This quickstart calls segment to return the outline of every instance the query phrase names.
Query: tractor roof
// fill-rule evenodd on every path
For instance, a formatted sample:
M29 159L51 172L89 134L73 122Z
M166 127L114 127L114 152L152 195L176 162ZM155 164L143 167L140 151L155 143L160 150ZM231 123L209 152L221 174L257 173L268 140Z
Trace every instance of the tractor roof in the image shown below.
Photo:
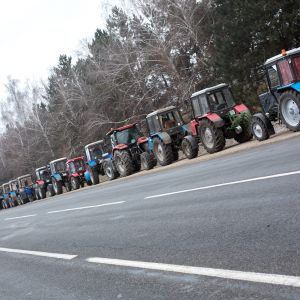
M110 135L115 132L119 132L130 128L136 127L137 123L133 123L131 124L125 125L121 127L117 128L111 128L111 130L105 135Z
M170 106L165 108L164 108L156 110L157 111L152 112L146 116L146 118L162 113L173 110L178 109L174 106Z
M98 140L98 141L88 144L85 146L85 149L87 149L92 146L100 144L104 144L104 141L102 140Z
M222 83L221 84L208 88L201 90L197 92L193 93L191 97L193 97L203 94L205 94L212 91L221 89L229 86L227 85L229 84Z
M285 57L295 54L300 53L300 47L296 48L295 48L285 52L285 54L281 53L266 60L264 64L265 65L267 65L280 59L284 57Z
M66 157L62 157L64 158L60 158L55 160L50 161L50 165L52 163L60 162L61 161L65 161L68 159Z
M19 180L20 180L27 177L32 177L32 175L30 174L25 174L27 175L23 175L17 178Z
M67 163L70 163L76 161L83 160L83 156L78 157L72 158L67 160Z
M11 183L19 181L16 179L12 180L11 179L8 183L10 184Z
M43 166L43 167L38 168L34 171L38 172L42 170L47 169L47 166Z
M2 184L2 187L8 186L9 185L8 181L7 183Z

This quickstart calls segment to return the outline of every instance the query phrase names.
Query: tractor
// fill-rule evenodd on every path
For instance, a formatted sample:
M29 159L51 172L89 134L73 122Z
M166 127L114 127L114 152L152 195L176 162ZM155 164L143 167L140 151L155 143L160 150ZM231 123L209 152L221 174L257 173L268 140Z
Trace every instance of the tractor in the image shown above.
M79 186L84 187L85 181L88 185L92 185L90 173L86 170L86 166L83 157L75 157L77 158L68 159L66 163L66 170L68 175L68 179L70 183L73 190L79 189L81 187Z
M109 151L108 146L103 140L100 140L89 144L85 146L85 152L87 160L89 173L90 173L91 180L93 184L99 184L99 175L104 175L106 174L109 180L113 180L119 176L119 174L113 162L112 157L111 151Z
M28 174L18 177L18 183L19 193L18 198L19 196L20 201L23 201L23 203L32 202L35 200L36 200L35 190L33 186L33 180L32 175Z
M62 194L63 192L63 186L64 186L67 192L71 190L71 186L69 181L68 174L66 170L66 165L67 159L68 158L64 157L52 161L49 163L51 174L51 178L54 191L56 195Z
M193 119L191 122L191 127L192 135L200 140L202 144L208 153L214 153L220 151L225 147L226 139L234 138L238 143L243 143L253 138L250 127L251 115L248 108L243 104L237 104L234 99L230 88L227 84L223 83L197 92L191 95L191 102L193 115Z
M110 130L107 134L111 141L113 160L117 170L121 177L127 176L133 173L133 172L138 171L142 168L146 170L150 170L156 165L156 161L154 155L150 149L149 144L149 139L142 134L138 128L136 123L132 124L129 124L122 127Z
M266 78L268 88L268 92L267 92L258 96L263 109L263 113L254 114L251 124L252 131L255 138L261 141L269 138L269 136L275 133L271 121L281 120L291 131L300 131L300 47L288 51L282 50L282 53L266 60L263 66L264 73Z
M38 168L35 170L36 178L35 187L35 191L37 199L42 199L46 198L47 194L50 197L54 196L55 194L51 178L50 170L47 166L43 166L43 167Z
M2 203L2 207L5 209L13 207L13 204L11 203L10 194L10 190L9 183L4 183L2 186L2 193L3 191L2 198L3 198Z
M178 160L178 151L182 150L186 157L190 159L197 157L198 153L198 143L196 138L189 134L188 129L188 125L184 124L180 111L174 106L169 107L157 110L151 113L146 116L146 122L150 138L152 142L150 145L156 158L160 165L164 166L170 164L174 161Z
M11 202L15 205L13 206L20 205L24 204L23 199L19 197L19 187L18 180L17 179L9 181L10 192L10 196Z

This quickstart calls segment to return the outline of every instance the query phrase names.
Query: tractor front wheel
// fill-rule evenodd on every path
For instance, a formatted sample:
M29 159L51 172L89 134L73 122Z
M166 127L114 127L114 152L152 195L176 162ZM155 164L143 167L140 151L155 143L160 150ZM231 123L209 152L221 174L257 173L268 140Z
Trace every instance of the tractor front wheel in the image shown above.
M110 159L109 161L104 161L103 164L103 168L105 173L109 180L113 180L117 178L118 177L118 173L115 169L113 165L113 163Z
M199 125L199 130L201 142L208 153L213 153L221 151L225 146L226 141L225 140L224 134L221 128L218 128L214 126L214 124L207 120L203 120Z
M147 152L143 152L140 157L141 163L141 167L142 165L143 170L148 170L153 169L156 163L154 156L154 155Z
M251 130L256 140L261 141L267 140L270 136L267 128L264 122L259 118L253 117L253 119L251 121Z
M188 159L192 159L198 156L198 149L199 151L198 145L197 147L193 147L193 146L189 139L185 138L182 140L181 147L184 154ZM195 141L196 143L197 144L197 141ZM192 137L193 139L195 138L193 137Z
M295 91L289 90L282 94L279 100L280 102L280 113L282 120L289 129L296 132L300 130L300 93Z
M131 157L128 151L116 151L114 155L114 159L115 161L116 167L121 177L124 177L130 175L134 172L134 167L135 167Z
M173 150L171 144L163 144L165 143L161 140L157 138L155 138L153 142L154 147L153 149L155 156L157 160L161 166L165 166L170 164L172 163L174 159L173 154Z
M71 186L73 190L76 190L80 188L80 183L78 178L76 177L71 177Z
M252 139L253 137L250 125L248 122L240 126L242 127L242 132L236 135L234 139L239 143L243 143L248 141Z
M46 189L42 187L41 186L38 190L38 194L37 192L36 194L39 199L43 199L46 198Z
M56 195L62 194L63 190L62 186L62 182L60 181L58 181L54 179L52 182L53 184L53 188Z
M52 184L49 184L47 187L47 193L49 197L51 197L55 196L55 192Z

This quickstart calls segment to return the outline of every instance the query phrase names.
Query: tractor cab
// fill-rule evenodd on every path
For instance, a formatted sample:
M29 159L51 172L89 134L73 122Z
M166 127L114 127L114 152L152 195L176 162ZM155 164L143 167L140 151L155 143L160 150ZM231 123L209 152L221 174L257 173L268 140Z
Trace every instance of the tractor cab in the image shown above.
M85 163L83 159L83 157L76 157L78 158L74 158L67 160L66 165L66 169L69 174L78 174L82 175L86 171L85 167Z
M266 78L268 88L268 92L259 95L259 100L263 109L263 112L272 120L281 119L290 130L295 131L300 131L300 47L288 51L282 50L282 53L266 60L263 66L264 73Z
M36 176L37 180L37 181L41 181L49 183L51 182L51 175L49 170L47 166L42 166L44 167L37 168L35 171Z
M31 202L35 200L35 192L33 186L33 180L32 175L28 174L18 177L19 193L22 202L26 201L30 201Z
M111 142L113 149L119 149L121 145L121 147L128 146L132 146L138 143L139 144L147 141L147 138L143 137L143 135L139 129L138 130L137 124L130 124L119 128L113 129L111 129L111 131L107 133L107 136L110 136Z
M78 157L67 160L66 165L66 170L68 174L68 179L70 183L73 190L78 189L80 186L83 187L85 182L89 185L92 184L91 179L90 173L86 170L86 166L84 160L85 159L81 156L82 157Z
M100 164L103 159L108 157L110 151L108 145L103 141L105 140L100 140L89 144L85 146L85 152L87 160L89 165L94 163L95 166L98 161Z
M61 158L54 160L49 163L50 167L51 174L62 174L64 177L66 174L66 165L67 159L68 158L65 157Z
M150 135L154 135L159 132L167 132L170 134L175 134L179 132L181 132L181 128L184 124L180 111L174 106L169 107L157 110L151 113L146 116L146 121L147 125Z

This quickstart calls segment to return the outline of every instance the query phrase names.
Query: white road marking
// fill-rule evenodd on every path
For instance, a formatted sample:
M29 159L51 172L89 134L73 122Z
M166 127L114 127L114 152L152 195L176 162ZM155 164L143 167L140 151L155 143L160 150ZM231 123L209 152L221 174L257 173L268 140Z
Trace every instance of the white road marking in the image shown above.
M260 273L221 269L208 268L178 265L157 263L137 261L122 260L116 259L93 257L85 260L92 263L121 266L154 270L188 274L204 276L214 277L237 280L254 282L259 283L264 283L278 285L282 285L296 287L300 287L300 277L275 274Z
M5 218L5 220L9 220L20 219L24 218L33 217L37 216L37 214L31 214L33 215L28 215L15 217Z
M292 171L294 172L283 173L266 176L241 180L230 182L218 184L207 186L189 189L178 191L161 194L149 196L144 198L145 199L155 198L173 195L176 194L184 193L202 190L210 189L218 187L226 186L244 183L257 181L270 179L275 178L283 177L287 176L298 175L300 174L300 171Z
M114 205L121 204L125 203L127 201L121 201L117 202L114 202L101 204L97 205L89 206L79 207L66 209L60 210L46 212L49 214L65 212L69 211L80 210L94 208L98 207Z
M6 252L11 253L24 254L29 255L46 257L62 259L66 260L70 260L78 256L76 255L62 254L58 253L54 253L35 251L23 250L19 249L3 248L0 247L0 252Z

